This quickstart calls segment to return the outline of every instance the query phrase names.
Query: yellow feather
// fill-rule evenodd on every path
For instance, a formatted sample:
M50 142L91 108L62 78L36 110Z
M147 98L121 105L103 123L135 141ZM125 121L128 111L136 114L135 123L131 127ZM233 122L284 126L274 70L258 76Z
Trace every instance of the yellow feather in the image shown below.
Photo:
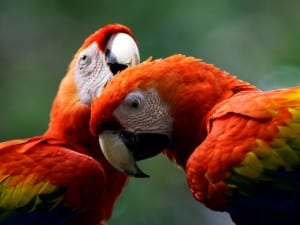
M292 139L292 138L296 138L297 136L297 134L294 129L291 128L287 126L278 126L279 132L281 137Z
M296 151L291 148L286 144L282 146L281 147L274 150L275 151L278 153L284 162L286 169L291 169L292 166L299 164L299 159L300 153Z
M273 148L279 148L284 145L286 144L286 143L285 139L281 138L277 138L279 137L275 138L270 142L270 147Z
M39 204L40 200L37 196L40 194L46 194L50 193L54 191L56 187L48 182L44 182L44 181L37 183L34 182L34 176L26 177L26 178L18 176L14 176L2 175L0 178L2 181L0 185L0 208L2 207L7 209L11 208L12 209L24 206L29 203L32 199L36 197L36 201L35 204Z
M253 149L252 150L253 154L254 153L260 158L268 157L268 156L271 152L274 149L271 146L264 141L260 139L256 139L256 144L257 146ZM277 144L279 144L279 140L277 140Z
M262 162L264 168L271 170L276 170L278 167L285 166L285 164L281 157L280 157L276 151L272 151L267 155L269 156L261 158L261 162Z
M287 95L287 99L292 101L297 100L299 100L300 98L300 89L296 89L295 91Z
M250 178L257 178L261 173L263 169L263 167L260 161L257 157L253 152L248 152L242 163L242 166L238 167L235 167L233 170L237 173L243 176Z
M290 122L289 124L288 122L288 127L294 130L294 132L298 134L299 136L300 132L300 122Z
M293 121L298 122L300 121L300 107L292 107L294 108L290 108L287 110L291 113L293 117ZM300 100L300 97L299 98Z

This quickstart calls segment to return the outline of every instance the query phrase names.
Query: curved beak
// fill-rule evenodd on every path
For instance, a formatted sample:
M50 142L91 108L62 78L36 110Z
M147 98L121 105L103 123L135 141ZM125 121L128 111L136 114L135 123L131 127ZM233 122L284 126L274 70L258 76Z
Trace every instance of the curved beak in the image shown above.
M113 167L130 176L138 177L142 178L150 176L140 170L136 162L136 161L145 159L153 157L161 152L170 144L170 140L168 136L163 134L151 133L135 133L127 131L119 130L104 130L99 136L99 141L103 154Z

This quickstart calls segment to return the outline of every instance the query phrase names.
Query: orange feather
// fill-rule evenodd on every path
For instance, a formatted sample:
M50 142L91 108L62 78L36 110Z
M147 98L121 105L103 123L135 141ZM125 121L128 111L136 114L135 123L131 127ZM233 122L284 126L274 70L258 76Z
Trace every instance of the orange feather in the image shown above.
M206 135L206 127L200 122L195 125L195 121L202 121L209 110L218 102L231 96L237 92L249 90L256 90L254 87L231 76L226 72L192 57L185 57L181 55L175 55L162 60L148 61L142 63L136 67L127 69L121 73L116 75L114 79L108 84L100 98L96 99L93 104L92 109L91 128L93 133L97 134L98 124L102 121L108 121L112 119L113 111L124 98L127 94L136 89L140 89L145 90L151 87L158 89L162 99L170 105L175 123L173 131L177 131L173 135L173 139L177 140L180 136L180 140L186 140L186 142L180 142L172 152L167 151L167 155L176 160L176 162L184 167L187 159L193 150ZM197 107L199 102L202 102L201 107ZM186 131L185 127L191 128ZM185 117L188 113L189 117Z
M154 121L150 126L152 132L170 137L171 142L166 151L167 156L185 169L187 180L194 197L211 209L229 212L236 223L242 225L285 224L294 225L300 223L299 211L300 207L300 169L300 87L295 87L284 89L264 92L245 82L211 65L194 58L175 55L164 59L145 62L135 67L122 71L108 84L100 97L95 99L92 104L92 113L90 125L93 133L100 136L105 129L112 129L114 133L119 134L124 131L135 133L148 133L147 128L139 118L145 108L153 110L166 105L169 112L161 118L167 117L172 120L171 134L161 130L163 126L158 113L152 116L147 122ZM141 108L130 108L127 101L137 93L140 93ZM154 88L153 94L160 99L150 104L145 93ZM131 142L129 147L133 156L137 150L140 152L144 150L135 148ZM126 120L125 113L132 113L131 117L135 121L130 123ZM119 109L124 111L118 115ZM126 112L125 106L129 108ZM138 127L133 123L138 123Z

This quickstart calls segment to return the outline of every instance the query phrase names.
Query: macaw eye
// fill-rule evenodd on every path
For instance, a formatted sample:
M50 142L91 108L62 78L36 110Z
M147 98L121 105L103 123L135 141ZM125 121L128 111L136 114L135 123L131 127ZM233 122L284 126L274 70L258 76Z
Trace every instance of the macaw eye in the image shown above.
M143 96L141 94L137 93L130 93L125 99L125 106L131 110L138 110L142 109L143 105Z
M133 99L130 104L131 106L131 108L138 108L140 104L140 103L137 99Z
M79 63L79 69L82 70L91 63L91 57L90 57L86 54L84 54L80 56Z

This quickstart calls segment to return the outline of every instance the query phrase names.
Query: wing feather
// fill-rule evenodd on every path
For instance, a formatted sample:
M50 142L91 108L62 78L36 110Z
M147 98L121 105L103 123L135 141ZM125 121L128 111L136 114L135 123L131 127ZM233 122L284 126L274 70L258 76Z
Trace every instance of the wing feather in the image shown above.
M72 149L68 148L66 144L58 140L41 137L36 137L28 139L11 141L5 142L0 144L0 224L20 224L24 225L35 224L63 224L73 218L79 220L85 214L91 214L89 220L95 221L100 220L99 216L102 196L101 187L103 187L105 182L105 174L100 164L90 157L76 152Z
M221 103L215 107L208 118L208 137L195 150L189 159L187 165L187 174L190 187L196 198L211 208L230 212L231 216L239 221L253 221L248 224L264 224L272 221L266 221L273 215L274 220L271 224L300 224L300 218L299 214L300 208L300 92L300 87L266 92L242 93ZM253 214L257 215L255 220Z

